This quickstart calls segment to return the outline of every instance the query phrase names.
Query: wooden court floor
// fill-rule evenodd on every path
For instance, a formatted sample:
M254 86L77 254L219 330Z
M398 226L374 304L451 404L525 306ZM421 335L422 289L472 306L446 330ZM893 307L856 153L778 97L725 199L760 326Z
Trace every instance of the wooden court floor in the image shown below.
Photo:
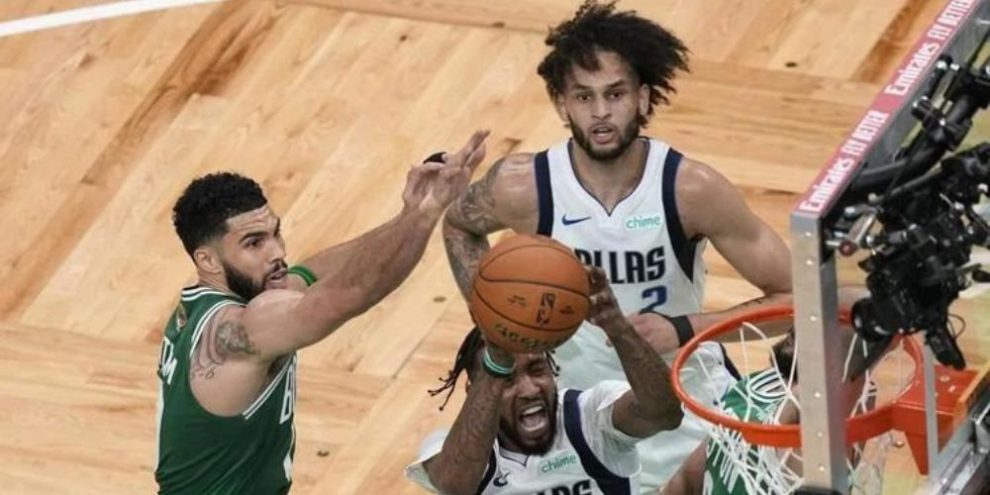
M235 0L136 15L0 38L0 494L134 494L154 491L156 366L161 327L193 270L170 226L170 206L189 179L212 170L232 169L259 179L282 219L291 257L297 259L360 233L397 213L406 167L435 150L459 144L477 127L491 127L490 158L515 150L539 150L568 135L548 103L535 69L544 52L545 28L571 15L578 0ZM693 72L680 78L671 107L661 110L647 132L716 167L739 187L757 212L786 236L789 209L943 1L937 0L622 0L623 7L634 8L674 29L693 51ZM449 274L438 232L419 267L395 294L318 345L302 352L294 494L421 494L401 473L425 434L452 421L463 396L459 391L445 413L426 392L449 367L469 319ZM708 308L722 308L757 295L721 258L709 252ZM3 0L0 22L96 4L98 0ZM979 364L990 354L990 339L981 320L990 307L979 298L964 303L970 324L964 339L972 362ZM916 478L910 465L892 463L894 486L910 486Z

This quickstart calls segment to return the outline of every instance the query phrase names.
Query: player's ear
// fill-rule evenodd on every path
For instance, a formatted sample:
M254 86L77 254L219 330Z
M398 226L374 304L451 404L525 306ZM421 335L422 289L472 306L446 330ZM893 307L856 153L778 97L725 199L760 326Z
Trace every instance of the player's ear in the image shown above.
M193 253L193 260L199 270L212 275L219 275L223 273L223 269L219 254L216 248L207 244L196 249Z
M650 97L650 93L649 86L645 84L641 84L638 89L638 107L639 115L643 117L647 116L649 111Z
M552 100L554 107L565 127L569 127L570 123L565 103L565 96L562 94L558 94L554 96L553 95Z

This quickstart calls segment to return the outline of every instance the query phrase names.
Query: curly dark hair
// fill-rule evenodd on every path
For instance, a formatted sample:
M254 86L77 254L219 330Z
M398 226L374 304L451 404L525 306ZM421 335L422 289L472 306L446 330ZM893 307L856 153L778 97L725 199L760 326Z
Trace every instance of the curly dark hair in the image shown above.
M439 409L443 410L449 401L458 380L462 372L466 372L470 381L480 369L481 364L480 352L485 346L479 327L475 326L466 335L456 355L453 368L448 373L447 377L438 379L443 383L440 387L428 391L431 396L435 396L445 391L448 393ZM559 372L559 368L554 359L551 351L547 351L546 356L552 372L556 377Z
M597 53L601 51L614 52L628 63L637 77L639 83L649 86L649 104L646 116L640 115L637 120L641 127L645 127L657 104L669 102L667 95L676 92L671 82L677 70L688 72L688 50L681 40L660 25L637 15L636 11L615 11L616 0L601 3L597 0L586 0L572 19L566 21L551 29L545 41L552 49L540 64L537 71L545 81L548 92L553 99L564 93L567 77L575 63L585 70L594 71L599 69Z
M227 232L226 219L264 206L267 202L260 186L254 180L232 172L220 172L206 175L196 179L189 184L173 207L172 221L177 233L189 255L205 243Z

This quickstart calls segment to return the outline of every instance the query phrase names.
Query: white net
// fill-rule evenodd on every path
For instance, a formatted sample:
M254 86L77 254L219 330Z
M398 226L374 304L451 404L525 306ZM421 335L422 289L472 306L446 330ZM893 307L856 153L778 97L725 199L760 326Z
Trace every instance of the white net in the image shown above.
M726 343L727 351L739 369L742 378L724 394L718 406L720 415L747 422L777 425L798 423L800 419L800 385L797 379L797 365L783 367L788 376L782 375L773 344L780 342L782 348L790 347L789 355L797 357L797 343L787 337L771 338L758 324L744 323L734 330L738 340ZM803 464L800 449L757 445L747 442L739 431L722 425L713 425L707 446L706 493L784 494L794 492L803 482ZM914 362L901 345L897 344L863 372L861 377L847 383L844 393L851 403L850 417L868 412L877 406L894 400L908 385L913 374ZM854 494L878 494L882 492L885 457L894 440L892 433L888 432L863 442L848 447L849 491ZM848 349L843 375L848 379L851 370L868 360L869 345L856 337ZM700 360L691 366L708 374L706 366L698 366ZM693 354L685 362L685 367L697 357ZM757 323L783 323L778 316L778 321ZM713 491L713 485L722 487Z

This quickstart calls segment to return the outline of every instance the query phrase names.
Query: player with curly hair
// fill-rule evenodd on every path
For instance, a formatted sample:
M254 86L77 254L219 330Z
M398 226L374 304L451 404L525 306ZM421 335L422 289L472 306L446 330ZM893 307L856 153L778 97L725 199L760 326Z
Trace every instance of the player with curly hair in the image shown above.
M467 296L480 259L490 247L486 235L504 229L547 235L573 248L583 263L600 267L607 273L621 307L633 325L667 359L698 330L741 310L737 307L714 313L702 313L705 269L701 253L708 242L748 281L761 290L765 296L746 305L789 303L791 284L788 248L774 231L748 208L740 192L714 168L684 156L664 141L639 134L674 90L674 76L688 69L687 48L676 36L662 26L631 11L619 11L614 3L589 0L580 7L575 16L552 29L545 42L551 49L538 68L553 105L572 137L537 153L514 153L500 159L446 212L443 230L450 265L463 294ZM555 353L561 367L560 384L565 388L587 389L602 380L623 378L619 359L600 328L587 323ZM679 429L659 434L638 444L643 466L643 489L653 492L667 480L691 451L705 438L709 426L689 413ZM718 343L701 348L708 374L688 368L684 384L700 391L712 391L710 402L715 403L734 381L730 364ZM713 375L722 387L700 382Z

